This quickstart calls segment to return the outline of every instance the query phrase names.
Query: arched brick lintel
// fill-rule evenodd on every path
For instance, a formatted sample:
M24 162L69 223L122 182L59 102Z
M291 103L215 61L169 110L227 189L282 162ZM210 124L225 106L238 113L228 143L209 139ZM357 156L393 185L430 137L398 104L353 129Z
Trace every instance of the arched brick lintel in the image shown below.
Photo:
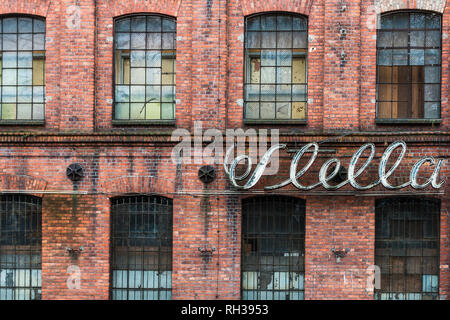
M175 184L174 180L165 179L152 176L122 176L113 178L104 182L100 185L100 191L104 192L110 197L129 194L156 194L168 197L169 198L173 198L173 194L175 190Z
M36 194L41 191L45 191L47 186L47 181L43 180L44 179L36 178L31 176L23 175L16 175L2 174L0 177L0 192L11 192Z
M271 1L249 0L241 0L242 11L244 16L248 16L253 14L266 12L281 11L291 12L305 15L309 16L314 0L291 0Z
M50 0L2 0L0 3L0 15L7 14L23 14L34 15L43 17L47 17L48 10L51 3Z
M108 3L108 7L113 11L111 16L116 17L137 13L160 14L176 17L178 16L178 13L182 0L172 0L164 1L154 0L132 1L127 1L113 0L112 3Z
M417 10L432 11L439 13L444 13L445 8L447 0L374 0L374 5L376 8L378 13L383 13L398 10L413 9Z

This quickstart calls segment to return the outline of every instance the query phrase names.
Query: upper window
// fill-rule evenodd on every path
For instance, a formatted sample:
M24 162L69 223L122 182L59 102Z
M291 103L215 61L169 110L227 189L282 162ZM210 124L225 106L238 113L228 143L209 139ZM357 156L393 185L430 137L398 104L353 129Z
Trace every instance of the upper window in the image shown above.
M441 16L435 13L401 12L381 16L381 25L378 31L377 42L377 91L378 119L440 119L441 83Z
M37 120L42 121L44 117L45 87L45 23L43 19L31 17L20 17L8 17L0 18L0 120L5 121L9 120L22 121Z
M175 77L176 59L176 23L174 18L151 15L139 15L116 20L115 25L115 105L114 120L175 120L175 89L176 81Z
M244 119L249 120L261 121L268 120L273 121L306 120L307 90L307 19L301 16L286 14L265 14L246 18L245 65L245 112Z

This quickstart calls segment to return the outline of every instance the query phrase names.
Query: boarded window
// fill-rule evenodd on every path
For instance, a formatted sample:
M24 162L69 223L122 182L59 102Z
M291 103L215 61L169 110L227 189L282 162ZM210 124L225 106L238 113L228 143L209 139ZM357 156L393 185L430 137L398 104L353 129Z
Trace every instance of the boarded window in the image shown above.
M10 17L0 18L0 120L18 121L31 120L44 120L45 91L45 21L39 18L16 16L8 16Z
M151 15L138 15L117 20L115 24L115 108L114 119L119 120L173 120L175 116L176 58L176 25L175 20L171 18Z
M439 230L440 204L438 200L426 199L420 199L398 198L399 199L380 200L376 202L375 259L375 264L379 266L381 271L381 287L376 292L375 298L385 300L403 300L438 299L439 257Z
M242 239L242 298L247 300L304 300L304 250L305 228L305 205L304 200L279 196L247 198L243 202Z
M249 120L301 120L306 118L307 86L307 70L306 66L307 56L307 19L301 16L284 14L266 14L246 18L246 33L245 50L246 56L245 65L245 118Z
M130 196L112 199L112 231L111 235L112 247L112 280L111 287L112 299L121 300L164 300L171 299L172 287L172 199L156 196Z
M392 14L383 15L377 37L377 92L378 118L383 119L435 119L440 118L441 90L441 16L434 13L401 12Z

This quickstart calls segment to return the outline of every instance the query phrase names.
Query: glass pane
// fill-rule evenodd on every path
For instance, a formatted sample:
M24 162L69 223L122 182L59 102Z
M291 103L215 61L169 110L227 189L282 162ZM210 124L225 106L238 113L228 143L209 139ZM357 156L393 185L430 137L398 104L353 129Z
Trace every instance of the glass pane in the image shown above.
M441 19L439 15L435 14L427 14L425 18L426 26L427 29L439 29L441 26Z
M408 50L392 50L392 61L393 65L399 66L404 65L408 65Z
M3 50L17 50L17 44L18 46L17 39L17 34L3 34Z
M279 102L277 103L276 104L276 115L277 119L290 119L291 117L291 113L290 115L291 109L291 104L287 102Z
M32 68L33 61L31 52L18 52L18 67L21 68Z
M173 86L162 86L162 101L165 102L169 102L173 103L175 99L174 88Z
M16 85L17 83L17 69L5 69L3 70L2 83L4 85Z
M412 13L410 16L410 21L411 29L424 29L425 27L425 15L421 13Z
M32 100L32 87L28 86L19 86L18 89L18 102L31 102Z
M441 32L439 31L427 31L426 36L427 36L426 41L426 46L429 47L440 47L441 45Z
M131 86L130 89L130 98L131 102L145 102L145 87L143 86ZM142 107L142 104L141 105Z
M33 119L36 120L43 120L44 118L44 104L33 104ZM39 281L39 286L41 285ZM40 277L39 280L40 282Z
M428 83L439 83L441 82L440 69L442 68L438 67L425 67L425 82Z
M301 49L304 48L306 49L308 47L307 34L306 32L293 32L293 48L297 48Z
M146 89L146 96L147 102L161 101L161 86L147 86Z
M32 118L32 112L31 114L32 109L31 104L18 104L17 117L17 119L31 120ZM28 285L29 281L27 281L25 285L25 281L23 284L23 286ZM28 274L27 276L29 276ZM26 279L28 280L30 279Z
M30 33L34 30L32 30L33 26L32 19L30 18L20 17L18 20L18 27L19 33Z
M275 99L275 85L261 85L260 90L260 99L263 101L274 101Z
M264 48L276 48L276 35L278 35L274 32L265 32L267 33L262 33L262 43L261 47Z
M261 65L264 66L276 66L276 51L274 50L261 50Z
M261 83L275 83L275 72L276 68L274 67L261 67Z
M408 45L408 32L393 32L393 47L407 47Z
M159 33L147 33L147 49L161 49L161 34Z
M129 107L130 107L128 103L116 103L115 114L115 118L119 120L128 120L129 118Z
M170 103L164 103L162 104L161 113L161 118L164 119L173 119L175 118L174 113L174 104Z
M435 65L440 64L441 60L441 51L438 49L427 49L429 50L425 50L425 64L428 65Z
M161 17L154 16L151 16L147 17L147 31L152 32L160 32L161 30Z
M292 32L278 32L277 39L277 48L292 48Z
M146 54L147 63L147 67L161 67L161 52L159 51L147 51Z
M146 17L144 16L139 16L137 17L133 17L131 23L131 31L134 32L142 32L146 31Z
M260 30L261 26L260 25L260 17L254 17L252 18L248 18L247 21L247 30Z
M424 43L425 37L425 32L423 31L412 31L410 36L411 38L411 46L416 47L424 47L425 45L425 41Z
M440 103L434 102L426 102L425 104L424 117L427 119L439 119L440 117Z
M379 32L378 35L377 43L378 47L392 47L393 45L393 37L392 32L388 32L384 31L386 32Z
M146 47L146 34L144 33L132 33L131 36L131 48L134 49L145 49Z
M410 65L420 65L420 66L424 65L424 50L415 49L411 49L410 52Z
M146 119L161 119L161 107L160 103L148 103L146 106Z
M275 103L273 102L268 103L264 102L262 103L261 104L261 119L275 119Z
M34 34L33 37L33 50L45 50L45 34Z
M159 68L147 68L147 84L161 84L161 69Z
M440 85L431 85L427 84L426 86L425 84L425 101L429 101L431 102L436 101L440 101Z
M33 21L33 28L34 28L33 32L36 33L44 33L45 31L45 22L39 19L34 18Z
M280 66L291 66L292 62L292 51L290 50L278 50L277 53L277 65Z
M116 91L115 100L118 102L129 102L130 97L129 92L129 86L116 86Z
M258 101L259 99L259 90L260 86L258 85L247 85L246 88L246 101Z
M162 44L162 48L165 49L174 49L175 47L175 34L173 33L163 33Z
M176 26L175 21L174 21L170 19L163 19L163 31L166 32L175 32L176 30Z
M3 32L6 33L17 33L17 18L13 17L11 18L4 18L3 21Z
M261 33L259 32L248 32L247 35L247 48L260 48L261 46Z
M292 88L292 99L295 101L306 101L306 93L307 95L306 89L306 85L293 85Z
M130 34L126 33L118 33L120 34L116 34L116 49L129 49L130 47Z
M128 18L124 18L126 19L122 19L116 22L115 27L116 32L130 32L130 19Z
M293 17L293 29L296 30L307 30L307 20L304 18L297 17Z
M291 101L291 94L292 86L290 85L277 85L277 96L276 100L279 101Z
M383 66L391 66L392 64L392 50L378 50L377 53L377 64Z
M398 13L393 15L393 28L396 29L408 29L409 15L408 13Z
M388 16L382 16L380 20L380 28L383 29L392 29L393 27L392 16L390 15Z
M15 120L16 118L16 109L17 105L15 104L7 104L3 103L2 106L2 119L5 120Z
M130 119L137 120L143 120L145 119L146 109L146 105L143 103L131 103L130 105L131 109L130 114Z
M133 50L135 51L131 51L131 67L145 67L146 59L146 52L144 51L139 51Z
M258 119L259 117L259 103L257 102L248 102L247 104L246 102L245 117L245 118L250 119Z
M292 80L291 67L281 67L277 68L277 83L282 83L287 84L292 82Z
M268 30L272 30L270 31L276 30L276 16L272 15L265 15L261 17L261 29L266 31Z
M42 103L44 102L44 97L45 87L43 86L33 86L33 102Z
M292 30L292 17L288 15L279 15L277 18L277 30Z

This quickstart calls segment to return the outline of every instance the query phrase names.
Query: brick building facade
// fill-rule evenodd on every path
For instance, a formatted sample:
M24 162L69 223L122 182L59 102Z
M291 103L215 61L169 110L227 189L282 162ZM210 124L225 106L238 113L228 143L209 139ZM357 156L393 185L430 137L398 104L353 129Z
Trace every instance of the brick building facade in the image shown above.
M11 239L5 226L0 247L0 269L28 269L28 284L18 284L19 273L9 285L6 271L0 278L1 299L27 297L36 289L31 297L46 299L87 299L136 298L142 288L154 288L158 298L205 299L276 298L275 293L295 299L374 299L374 292L366 289L370 266L381 265L381 291L418 294L422 298L450 299L449 188L450 167L448 163L450 116L449 104L450 8L445 0L277 0L267 1L243 0L3 0L0 4L4 40L8 35L6 18L33 17L45 22L45 111L42 116L19 117L19 107L11 114L3 97L3 115L0 120L0 183L3 223L18 227L6 221L16 203L33 203L41 218L35 221L38 249L28 256L41 255L34 266L19 267L15 260L29 243ZM320 142L322 152L303 180L304 184L313 184L325 159L338 156L347 168L351 156L363 143L375 143L376 155L361 185L377 180L378 163L385 148L394 141L403 140L408 144L408 152L391 179L393 185L404 184L414 163L426 156L444 159L439 178L447 182L440 188L388 190L379 186L369 191L360 192L348 186L333 192L320 187L310 191L300 191L291 186L264 193L263 186L279 183L287 176L292 155L282 152L279 175L265 176L252 190L238 191L231 186L221 164L215 164L217 178L207 185L198 179L201 163L175 164L170 156L176 143L170 139L174 129L186 129L193 134L195 121L202 121L203 129L280 129L280 142L295 150L309 142ZM377 30L382 16L391 12L413 14L423 12L441 18L440 43L425 49L425 63L440 45L439 63L424 66L440 67L440 107L437 116L427 116L427 97L421 111L426 115L382 118L377 66ZM248 104L245 68L249 37L245 19L268 15L306 18L307 47L288 46L299 56L290 60L307 61L307 72L301 73L308 88L300 103L305 114L294 119L294 109L288 109L289 118L263 120L246 118ZM159 118L132 119L133 101L124 103L129 118L119 118L117 85L133 87L133 73L117 75L119 20L143 16L154 16L176 22L176 33L167 27L176 44L176 69L165 73L164 64L174 57L175 45L162 49L162 74L176 73L176 81L159 82L158 91L176 87L175 114L164 119L170 107L162 102L157 105ZM151 274L145 272L146 249L155 245L140 239L128 220L128 234L132 239L126 239L114 217L130 210L149 210L150 202L173 217L157 252L157 284L139 284ZM419 227L404 215L400 233L407 238L417 230L419 255L406 251L383 256L380 232L376 230L377 215L415 211L425 224ZM280 212L296 212L283 216L285 222L273 222L255 231L244 214L260 210L268 220L274 213L263 211L274 205ZM269 264L261 260L252 267L251 257L263 255L264 240L273 240ZM75 162L84 168L84 177L76 182L67 178L66 169ZM271 239L271 225L289 229L289 234L277 233L281 241ZM280 254L274 247L285 240L291 241L289 252ZM294 236L292 215L304 223ZM163 220L150 222L161 238ZM400 103L391 96L389 105L401 114ZM20 69L20 23L18 40L16 69ZM125 268L112 260L125 255L128 259ZM130 63L128 50L121 50L122 64ZM331 250L349 250L339 260ZM262 75L249 79L261 88ZM302 280L283 280L292 273ZM262 284L268 271L271 284ZM142 209L123 209L126 203ZM130 30L132 47L135 33L133 25ZM39 75L34 66L36 52L33 48L33 72ZM4 70L8 51L3 48ZM408 63L412 64L412 49L408 53ZM424 177L433 171L424 166ZM32 111L41 105L33 100ZM143 272L130 274L129 268ZM252 231L270 236L251 235ZM144 108L152 108L145 99Z

